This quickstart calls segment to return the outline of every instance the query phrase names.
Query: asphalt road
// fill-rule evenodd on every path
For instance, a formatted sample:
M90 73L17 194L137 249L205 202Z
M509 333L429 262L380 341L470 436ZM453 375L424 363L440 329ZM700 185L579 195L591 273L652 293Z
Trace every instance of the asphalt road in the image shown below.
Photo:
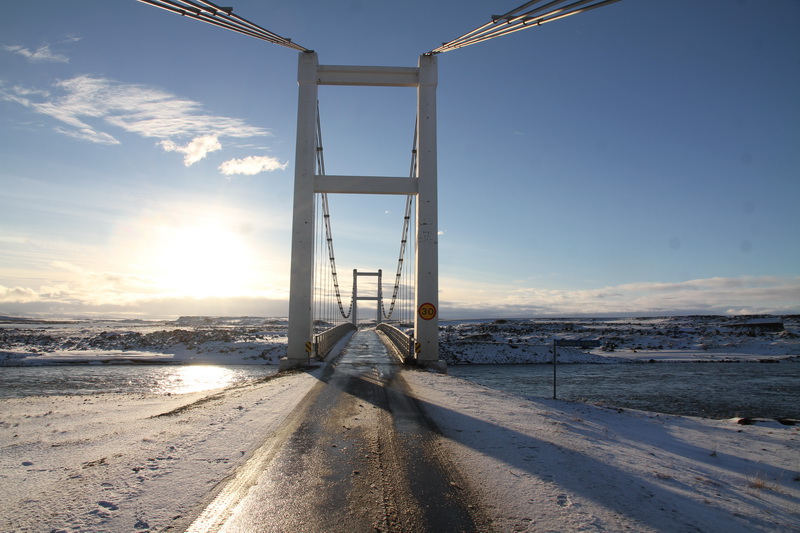
M454 466L439 451L437 431L425 417L418 403L409 394L398 365L390 357L374 331L360 331L355 334L345 352L288 418L281 432L268 438L263 446L234 477L188 531L261 532L435 532L486 531L485 523L468 487Z

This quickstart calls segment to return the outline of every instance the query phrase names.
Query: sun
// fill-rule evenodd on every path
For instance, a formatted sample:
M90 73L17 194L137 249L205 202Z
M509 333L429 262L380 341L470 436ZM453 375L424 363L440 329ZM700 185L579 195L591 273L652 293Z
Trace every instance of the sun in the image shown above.
M177 226L160 226L153 235L150 269L156 284L162 292L177 296L201 298L240 296L252 291L255 272L255 263L252 251L241 234L222 223L214 220L205 220Z
M285 300L288 267L282 259L285 254L277 253L272 234L263 232L261 226L253 222L257 217L252 213L201 202L172 202L167 204L143 209L140 213L120 221L111 231L107 253L102 259L106 274L101 281L105 284L95 290L103 292L98 298L157 305L205 299L225 300L229 306L254 300Z

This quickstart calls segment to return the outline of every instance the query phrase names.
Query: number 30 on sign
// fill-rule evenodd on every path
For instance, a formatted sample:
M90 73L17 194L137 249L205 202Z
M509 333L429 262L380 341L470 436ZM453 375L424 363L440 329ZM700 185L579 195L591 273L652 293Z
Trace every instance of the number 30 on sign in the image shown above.
M425 303L419 306L418 312L420 317L425 320L429 320L433 319L436 315L436 308L433 304L429 303Z

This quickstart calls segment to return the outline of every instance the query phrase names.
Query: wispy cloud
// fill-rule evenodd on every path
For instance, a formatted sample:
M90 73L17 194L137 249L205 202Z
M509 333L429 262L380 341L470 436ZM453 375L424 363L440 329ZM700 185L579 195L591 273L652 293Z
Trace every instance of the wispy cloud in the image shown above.
M282 170L286 168L288 163L284 162L282 163L276 159L268 156L250 156L242 159L232 159L224 162L220 165L219 169L224 175L229 176L238 174L247 175L254 175L262 172L278 170Z
M0 98L19 103L37 112L52 117L63 124L55 130L72 137L101 144L119 144L119 140L106 129L111 126L145 137L166 140L174 138L195 138L207 136L241 138L268 135L267 129L249 125L240 119L209 114L204 111L200 103L180 97L156 88L135 84L127 84L103 78L86 75L82 75L54 83L52 90L46 91L15 86L10 88L0 87Z
M455 279L441 279L440 308L447 319L468 318L567 316L646 316L688 314L740 315L745 314L792 314L800 312L800 278L744 277L699 279L678 283L635 283L595 289L549 289L492 285L485 282L479 284ZM31 312L57 312L62 314L111 313L133 312L144 315L185 314L185 309L197 309L198 302L159 292L150 279L128 274L88 271L67 262L57 261L50 265L69 276L35 288L21 286L0 286L0 314ZM287 295L253 290L253 297L260 301L278 299L283 303L270 312L284 314ZM238 307L231 299L225 312L231 314L249 314L251 307ZM171 313L161 304L168 299L174 299Z
M152 280L136 275L107 272L98 272L87 270L69 261L57 260L50 263L50 280L36 288L20 286L10 287L0 285L0 302L6 311L14 308L8 304L31 304L50 305L57 304L76 313L93 306L100 307L111 305L126 305L140 300L154 297L152 285Z
M33 51L27 48L17 45L5 45L4 49L10 52L18 54L33 62L54 62L65 63L69 62L69 58L62 54L51 51L50 46L45 44Z
M12 286L0 285L0 314L7 315L80 316L100 316L104 317L133 316L148 318L169 318L184 314L221 315L233 313L238 314L282 316L287 313L288 297L284 291L271 288L255 288L246 296L200 298L172 293L165 293L155 286L153 279L135 275L115 272L95 272L65 261L53 261L50 266L62 275L36 288L18 285Z
M479 284L480 286L455 280L442 280L442 307L452 309L451 314L458 317L481 316L593 316L616 315L661 315L695 313L724 314L797 313L800 300L800 278L757 277L724 278L717 277L673 283L655 282L632 283L593 289L559 289Z
M208 153L215 151L220 150L222 147L216 135L206 135L195 138L183 147L170 140L164 140L159 143L162 148L166 151L175 151L185 154L184 159L184 163L187 167L205 158Z

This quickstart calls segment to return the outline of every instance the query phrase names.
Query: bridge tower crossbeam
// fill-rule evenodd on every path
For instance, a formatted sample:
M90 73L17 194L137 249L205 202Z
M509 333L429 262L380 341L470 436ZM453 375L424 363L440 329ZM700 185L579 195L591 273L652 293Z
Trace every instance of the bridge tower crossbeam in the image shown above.
M287 358L281 361L281 370L306 366L312 354L307 348L312 345L313 329L314 195L320 193L417 195L415 263L416 283L415 310L425 309L424 317L415 312L415 335L419 348L416 361L423 366L444 368L438 356L438 226L436 115L436 89L438 81L437 57L430 54L420 55L417 67L338 66L319 65L316 52L304 52L299 55L298 70L298 112L293 215L288 344ZM316 174L316 135L318 89L320 85L395 87L411 87L417 90L417 154L416 177L336 176Z

